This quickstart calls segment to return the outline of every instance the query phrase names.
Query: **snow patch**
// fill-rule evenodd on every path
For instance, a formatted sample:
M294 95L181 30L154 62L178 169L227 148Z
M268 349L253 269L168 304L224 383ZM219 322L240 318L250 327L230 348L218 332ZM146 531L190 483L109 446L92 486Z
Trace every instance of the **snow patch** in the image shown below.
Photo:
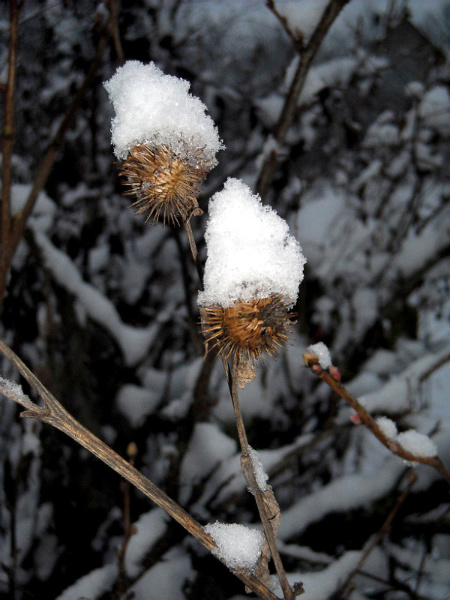
M417 457L428 458L438 456L438 450L435 443L426 435L412 429L401 433L396 436L395 440L403 449Z
M265 298L279 293L291 306L296 302L299 285L303 278L303 268L306 260L302 253L300 245L289 233L288 225L273 209L262 204L259 196L253 195L249 187L239 180L229 178L226 183L223 190L215 194L209 205L209 218L205 235L207 246L207 258L204 277L204 291L199 293L199 306L214 305L229 307L239 300L247 301L253 298Z
M259 489L263 492L267 491L268 487L267 481L268 479L268 475L265 471L260 458L258 452L254 450L251 446L248 446L248 452L251 459L256 480Z
M249 528L239 524L226 524L218 522L213 524L209 524L204 527L205 532L209 534L217 545L217 549L212 552L219 558L231 569L242 568L252 573L256 567L258 560L261 554L264 538L263 533L257 530Z
M133 525L137 532L130 538L125 556L125 567L127 575L132 578L138 577L142 570L142 563L146 555L150 550L154 544L166 531L169 518L166 512L159 508L156 508L138 517L139 518Z
M146 65L138 61L127 61L123 67L119 67L111 79L103 84L114 106L116 115L113 119L111 129L115 155L119 160L126 158L132 146L139 144L148 144L153 146L166 145L177 155L185 159L192 158L197 150L202 149L202 155L213 167L216 163L215 154L224 147L218 136L217 130L211 118L206 113L206 107L200 100L189 93L190 83L184 80L165 74L152 62Z
M394 438L397 434L397 427L394 421L384 416L382 416L376 419L376 423L380 429L388 439Z
M318 343L308 346L307 351L315 355L318 359L320 366L324 369L328 369L332 364L331 355L329 350L327 346L322 342L318 342Z
M108 565L94 570L85 576L81 578L63 592L56 600L76 600L85 597L94 600L107 592L110 592L117 576L117 565Z
M147 416L154 412L160 400L159 396L144 388L131 384L127 384L122 386L117 395L116 400L117 405L120 411L127 419L133 427L139 427L144 423Z

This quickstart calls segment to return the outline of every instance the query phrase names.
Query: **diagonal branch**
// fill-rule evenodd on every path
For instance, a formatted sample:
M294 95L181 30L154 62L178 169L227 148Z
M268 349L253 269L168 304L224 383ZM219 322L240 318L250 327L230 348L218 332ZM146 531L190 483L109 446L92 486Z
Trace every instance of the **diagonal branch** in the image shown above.
M70 437L120 475L138 489L158 506L164 510L210 552L216 549L215 541L207 534L202 526L178 504L139 471L83 426L68 412L21 360L5 343L0 340L0 350L16 368L43 400L43 406L34 403L21 391L20 387L0 377L0 392L27 409L21 413L21 417L35 418L58 429ZM232 572L248 587L254 591L263 600L278 600L276 596L252 574L241 569L237 569Z
M445 466L439 456L429 457L424 457L415 455L401 447L400 444L393 443L382 430L374 419L358 401L355 397L351 395L341 382L333 376L329 369L324 369L319 365L317 356L311 353L307 353L303 355L306 366L310 368L313 373L331 387L335 393L347 402L356 412L361 423L366 426L379 441L390 451L404 460L410 462L415 462L425 464L430 466L437 470L440 474L450 485L450 472Z

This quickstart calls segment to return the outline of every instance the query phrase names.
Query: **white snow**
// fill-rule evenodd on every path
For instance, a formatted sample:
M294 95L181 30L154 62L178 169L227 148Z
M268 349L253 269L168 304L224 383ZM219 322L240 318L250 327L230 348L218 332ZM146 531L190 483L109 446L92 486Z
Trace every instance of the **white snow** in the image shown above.
M376 423L380 429L388 439L394 438L397 434L397 427L394 421L384 416L381 416L376 419Z
M396 414L410 409L411 403L411 390L406 378L398 376L392 376L389 381L378 390L359 398L360 404L370 412L378 411L390 414Z
M8 379L4 378L0 375L0 391L4 391L6 393L16 397L16 398L31 402L30 398L24 393L21 385Z
M237 447L236 441L229 437L219 429L216 424L200 422L196 424L186 452L183 457L180 474L181 492L180 501L183 505L187 502L189 493L192 485L199 484L203 478L207 476L214 468L218 468L224 461L236 453Z
M300 597L305 600L321 600L332 597L334 592L342 585L348 575L353 572L358 565L363 555L363 550L359 551L348 551L323 569L315 572L288 573L288 579L292 586L297 581L302 581L305 591ZM369 557L364 563L363 572L380 578L387 577L388 573L388 567L386 553L376 547ZM377 584L371 579L369 579L372 588ZM352 594L352 600L356 597Z
M125 556L125 566L126 572L129 577L134 578L138 576L142 569L142 561L155 543L166 531L169 518L166 512L159 508L155 508L148 512L141 515L133 525L136 529L136 533L130 537Z
M434 371L447 361L450 354L450 341L446 340L442 343L438 343L425 354L420 346L420 356L414 361L414 354L409 357L407 366L402 372L391 376L385 384L374 390L359 397L359 402L370 412L382 412L386 414L394 414L409 411L423 384ZM350 383L347 387L354 395L358 395L358 389L361 390L360 386L354 385L357 381ZM376 385L377 377L372 382Z
M387 438L399 444L403 449L417 457L433 457L438 455L438 450L436 445L430 437L413 429L399 433L397 431L397 427L394 421L384 416L381 416L376 419L376 423Z
M254 450L250 445L247 449L252 462L256 480L258 486L261 491L264 492L268 489L267 479L268 481L268 475L265 471L260 458L258 452Z
M190 83L184 80L165 74L152 62L146 65L138 61L127 61L123 67L119 67L111 79L103 84L114 106L116 115L112 121L112 142L117 159L125 159L131 147L143 143L155 146L166 145L176 154L188 160L193 159L196 151L202 149L202 155L213 167L216 163L215 154L223 147L212 119L205 113L206 107L200 100L189 93Z
M160 396L149 390L133 384L126 384L120 388L115 401L120 411L128 420L133 427L138 427L143 424L148 415L154 412L160 400Z
M283 511L283 518L280 525L279 534L280 539L286 540L302 532L310 524L318 521L326 515L334 512L339 513L344 513L356 508L367 506L373 501L389 493L397 478L404 469L404 465L394 456L389 456L384 462L383 467L378 470L376 478L371 474L352 474L343 476L334 480L320 489L301 499L290 507Z
M128 591L129 595L136 600L148 600L152 598L159 600L173 600L185 598L184 590L186 582L195 578L190 559L184 551L175 548L163 556L161 561L149 570L144 573Z
M113 303L104 296L95 288L83 280L75 265L66 254L55 247L44 234L35 231L35 239L42 253L44 262L58 283L62 286L78 300L79 306L88 316L107 330L114 338L122 351L127 366L133 366L144 357L157 332L157 326L154 325L146 329L140 329L128 325L122 322Z
M238 300L248 301L252 298L265 298L275 294L282 295L291 306L295 303L298 293L298 287L303 278L303 268L306 260L302 253L300 245L289 233L288 225L273 209L262 204L259 196L253 195L249 187L239 180L230 178L226 182L223 190L215 194L209 205L209 216L205 236L207 247L207 258L204 277L204 291L199 293L198 301L200 306L211 305L219 305L225 308L231 306Z
M40 192L34 205L32 213L32 220L34 229L45 232L52 226L56 209L55 203L49 198L45 192ZM25 208L27 200L32 188L31 184L13 184L11 188L11 212L14 217L18 214Z
M396 436L395 441L405 450L417 457L427 457L425 458L433 457L438 455L438 450L435 443L426 435L412 429L401 433Z
M117 568L116 564L110 564L94 570L78 580L55 599L58 600L77 600L84 597L94 600L106 592L110 592L117 576Z
M206 525L203 529L213 538L218 548L212 552L221 559L231 569L241 568L251 572L256 568L258 560L261 554L264 537L262 532L239 524L228 524L217 522Z
M392 111L389 110L382 113L368 129L362 145L366 148L376 148L384 146L394 146L399 145L400 139L398 126L391 122L394 120L394 115Z
M301 36L305 44L319 22L324 10L328 3L328 0L298 0L295 2L277 3L277 8L280 14L285 17L290 28L296 34Z
M308 346L307 351L317 356L320 365L323 369L327 369L332 366L332 362L330 352L327 346L322 342L318 342L318 343Z
M440 85L434 87L426 92L421 101L419 108L419 114L422 120L422 124L427 126L437 131L444 136L450 135L450 95L446 87Z
M240 452L222 462L219 468L215 470L214 474L209 478L202 495L199 499L195 506L195 511L199 512L206 506L216 507L229 502L231 498L244 493L246 489L246 482L242 475L240 457ZM264 465L266 472L277 468L277 466L284 464L288 457L299 451L300 448L305 448L312 440L313 434L306 434L298 437L293 443L274 450L258 450L258 454L261 458L261 461Z

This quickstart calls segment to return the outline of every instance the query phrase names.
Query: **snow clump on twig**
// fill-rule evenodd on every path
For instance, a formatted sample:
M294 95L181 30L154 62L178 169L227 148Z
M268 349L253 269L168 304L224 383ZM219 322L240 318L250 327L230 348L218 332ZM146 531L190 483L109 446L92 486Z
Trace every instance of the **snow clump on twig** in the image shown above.
M318 343L308 346L307 351L317 357L320 367L325 370L332 366L331 354L327 346L322 342L318 342Z
M205 532L210 535L218 547L211 552L222 560L230 569L234 569L241 568L249 572L253 572L258 564L258 560L261 554L263 545L264 537L262 532L255 529L251 529L239 524L227 524L217 522L204 526Z

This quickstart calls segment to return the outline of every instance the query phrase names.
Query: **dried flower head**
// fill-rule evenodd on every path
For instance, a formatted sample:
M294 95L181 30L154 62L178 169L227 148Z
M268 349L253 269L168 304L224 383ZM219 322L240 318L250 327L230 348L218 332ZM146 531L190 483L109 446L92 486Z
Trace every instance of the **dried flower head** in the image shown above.
M124 182L129 188L124 195L134 195L138 199L131 205L137 208L136 214L147 213L146 221L151 218L156 222L161 218L164 223L169 222L174 225L179 225L179 216L184 223L192 216L200 216L203 211L199 208L197 199L202 181L206 176L209 170L207 161L202 160L201 150L197 151L190 161L183 159L176 155L166 146L162 146L155 148L142 144L132 147L127 158L122 165L120 175L125 178Z
M239 301L232 306L227 308L216 306L203 307L202 327L207 343L212 343L213 347L217 347L223 358L227 360L232 356L237 358L239 362L259 360L264 354L273 355L286 340L290 332L291 318L296 315L288 311L288 303L279 295L273 295L267 298Z

